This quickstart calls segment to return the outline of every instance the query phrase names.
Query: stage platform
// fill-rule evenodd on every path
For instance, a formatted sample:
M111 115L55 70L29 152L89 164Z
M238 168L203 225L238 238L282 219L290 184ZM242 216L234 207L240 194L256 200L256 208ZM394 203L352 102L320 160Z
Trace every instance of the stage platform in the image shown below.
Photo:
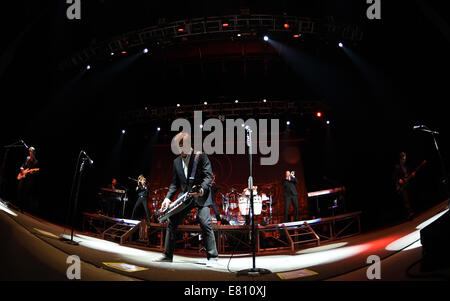
M264 225L256 225L256 254L277 254L292 253L306 245L319 245L324 242L352 236L361 233L360 217L361 211L329 217L285 223ZM154 223L146 224L136 221L110 217L103 215L84 212L83 217L83 231L98 238L118 241L121 245L138 247L158 251L163 251L163 245L167 224ZM251 252L251 242L249 234L252 226L222 225L213 224L213 230L215 234L219 254L244 253ZM185 255L197 255L202 246L200 239L201 230L199 224L193 225L182 225L178 227L179 236L178 245ZM117 237L121 231L120 227L126 228L129 224L130 228L127 234L123 231L123 237ZM305 222L311 233L305 233ZM115 237L111 239L109 232L113 232ZM114 227L120 228L116 232Z
M442 278L421 275L419 265L410 266L421 258L420 230L447 211L447 200L416 216L413 220L382 229L347 237L323 238L318 246L305 246L283 254L259 254L256 259L256 267L270 270L272 273L259 276L238 276L238 271L252 267L252 258L250 253L222 253L216 265L207 266L201 252L195 256L183 254L180 249L175 255L173 263L153 263L153 259L161 255L160 251L132 247L76 231L73 236L78 245L69 244L60 238L70 239L70 229L56 225L28 214L19 213L6 203L0 203L1 251L1 280L67 280L66 272L69 265L66 261L69 255L77 255L81 261L81 279L110 281L119 280L190 281L267 281L310 280L367 280L366 271L369 266L366 259L373 254L381 259L381 280L442 280ZM271 229L282 228L284 224L270 225ZM261 227L260 231L264 231L266 227ZM287 228L293 225L285 224Z

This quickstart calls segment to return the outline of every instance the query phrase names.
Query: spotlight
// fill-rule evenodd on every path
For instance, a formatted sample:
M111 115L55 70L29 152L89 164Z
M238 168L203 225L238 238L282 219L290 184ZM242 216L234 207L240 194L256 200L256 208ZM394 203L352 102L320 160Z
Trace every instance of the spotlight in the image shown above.
M300 34L294 34L293 36L294 38L298 38L302 35Z
M285 23L284 26L285 29L287 29L291 26L287 23Z
M148 49L146 47L143 51L143 53L148 53Z
M86 68L88 70L91 68L90 65L87 65Z
M238 103L240 101L236 100L235 99L235 103Z
M266 103L267 101L267 99L263 99L263 102Z
M241 34L239 33L238 32L237 37L241 37Z
M128 53L125 51L120 52L123 54L124 54Z
M318 117L322 117L322 113L320 111L316 113L317 118Z
M178 32L184 32L184 28L180 28L179 27Z
M228 27L230 25L228 23L224 23L223 22L222 27Z
M180 107L180 104L177 104L177 107Z
M292 123L289 121L287 121L286 124L289 125Z
M157 131L160 131L162 129L159 127L157 127Z
M111 52L110 55L113 56L114 54L114 52Z
M266 35L263 37L264 41L268 41L269 37Z
M122 133L122 134L126 134L124 133L126 132L123 128Z
M343 43L341 42L340 41L338 45L341 49L343 47Z
M207 105L207 102L205 100L204 105Z
M326 124L329 125L330 123L329 119L328 121L327 119Z

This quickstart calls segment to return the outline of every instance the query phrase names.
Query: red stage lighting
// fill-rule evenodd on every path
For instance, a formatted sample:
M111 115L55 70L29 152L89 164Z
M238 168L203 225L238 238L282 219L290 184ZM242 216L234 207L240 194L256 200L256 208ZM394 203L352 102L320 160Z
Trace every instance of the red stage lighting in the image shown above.
M222 27L228 27L230 25L228 23L224 23L223 22Z
M298 34L294 34L293 37L295 38L299 38L301 36Z
M120 52L123 54L124 54L128 53L125 51Z
M285 23L284 26L285 29L287 29L291 26L287 23Z
M322 117L322 113L320 111L316 113L317 118L318 117Z
M184 29L182 28L180 28L179 27L178 32L184 32Z

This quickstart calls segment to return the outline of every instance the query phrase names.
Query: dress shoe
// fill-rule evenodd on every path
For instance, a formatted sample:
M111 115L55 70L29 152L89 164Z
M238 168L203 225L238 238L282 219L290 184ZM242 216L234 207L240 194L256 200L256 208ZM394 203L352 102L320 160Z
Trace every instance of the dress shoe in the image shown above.
M173 260L173 258L168 257L164 255L160 257L153 260L153 262L172 262Z

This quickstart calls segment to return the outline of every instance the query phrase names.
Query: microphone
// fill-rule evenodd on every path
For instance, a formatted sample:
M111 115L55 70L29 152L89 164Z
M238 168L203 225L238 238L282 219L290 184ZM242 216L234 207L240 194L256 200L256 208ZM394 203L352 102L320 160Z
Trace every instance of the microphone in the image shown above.
M84 150L82 150L82 152L86 157L88 160L90 165L92 165L93 164L93 160L88 156Z
M20 140L21 144L22 143L28 150L29 148L25 142L23 141L25 140Z

